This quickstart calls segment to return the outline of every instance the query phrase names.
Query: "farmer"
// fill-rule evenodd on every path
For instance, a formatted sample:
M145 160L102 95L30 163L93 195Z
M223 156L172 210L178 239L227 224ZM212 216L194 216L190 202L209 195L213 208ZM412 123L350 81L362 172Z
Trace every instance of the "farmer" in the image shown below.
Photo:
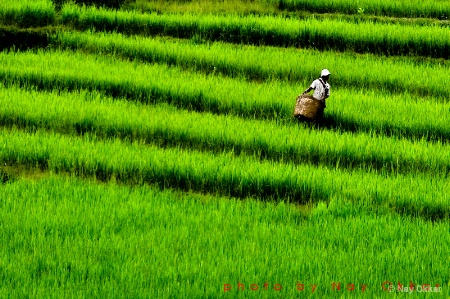
M325 101L330 95L330 86L328 82L329 77L330 73L327 69L323 69L321 72L321 77L313 81L311 85L301 94L305 95L309 92L314 89L313 97L317 100L322 101L323 103L323 109L320 109L319 113L318 118L322 118L323 116L323 110L326 106Z

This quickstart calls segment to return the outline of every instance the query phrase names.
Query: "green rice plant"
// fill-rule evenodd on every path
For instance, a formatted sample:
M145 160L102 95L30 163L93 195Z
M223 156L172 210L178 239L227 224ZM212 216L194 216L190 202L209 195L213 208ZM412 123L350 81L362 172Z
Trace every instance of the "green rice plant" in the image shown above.
M450 16L450 2L437 0L432 1L408 0L393 1L383 0L361 0L357 1L345 0L332 1L328 0L323 1L311 0L265 0L269 3L276 5L281 9L290 10L304 10L321 13L369 14L396 17L419 18L435 18L444 20L448 20Z
M26 27L45 26L54 23L56 15L55 9L52 0L2 0L0 3L0 24L15 25L22 27Z
M158 38L130 37L115 33L75 32L59 32L49 37L49 42L54 47L65 49L74 49L95 54L107 55L113 53L126 59L137 59L141 61L163 63L206 72L222 73L228 76L239 77L243 76L248 78L257 80L278 79L293 82L302 82L306 79L311 80L317 77L322 66L332 70L332 77L333 87L360 87L376 89L382 89L396 93L405 91L422 96L432 95L441 98L446 99L450 96L448 72L449 65L439 61L419 63L407 58L394 60L372 55L358 55L300 49L247 46L222 43L213 43L199 44L177 39ZM320 61L319 67L316 61Z
M124 3L131 2L133 2L129 0L73 0L69 1L78 5L84 5L100 7L107 7L115 9L119 9ZM66 0L53 0L54 4L59 8L60 8L67 2L69 2Z
M126 3L121 8L125 10L132 10L132 9L145 12L153 11L157 11L165 13L193 12L204 13L231 14L262 14L279 13L279 9L275 5L267 3L264 1L247 1L229 0L225 1L217 0L188 0L175 1L149 0L151 1L143 0L138 0Z
M321 14L317 12L317 7L327 3L327 1L316 3L309 1L300 7L294 3L287 4L285 1L277 1L273 0L263 1L247 1L227 0L226 2L218 0L167 1L157 0L136 0L136 2L127 3L121 8L125 10L135 10L143 12L155 12L167 14L172 13L181 13L218 14L225 15L238 14L242 16L249 15L279 15L304 19L313 16L316 18L337 19L346 20L352 22L358 22L371 20L380 23L391 23L428 25L433 24L446 27L450 25L448 21L448 10L436 18L401 18L388 15L393 15L393 10L386 14L377 12L373 9L367 10L361 5L356 5L353 1L351 7L345 5L344 1L333 1L333 5L327 5L328 10ZM427 1L428 8L420 7L422 15L431 16L436 10L436 6L433 2ZM308 5L310 11L306 10ZM440 4L443 1L437 0ZM331 13L331 11L336 11L336 13ZM397 1L395 5L399 6Z
M309 85L310 81L298 82L294 85L278 81L271 81L260 83L249 83L244 80L187 72L175 67L169 67L155 64L151 65L115 60L105 57L64 52L12 53L0 53L0 78L4 83L48 90L76 90L80 89L95 90L114 97L123 97L146 103L168 103L175 106L197 111L206 111L218 114L231 114L247 118L274 119L284 123L292 123L292 113L296 95ZM385 134L412 139L416 138L436 141L447 142L450 130L445 111L449 111L449 105L431 98L420 98L407 94L395 95L381 91L368 91L364 89L333 89L332 97L328 100L325 125L345 131L361 131Z
M449 103L442 103L438 100L418 97L410 94L394 95L388 92L376 91L369 91L362 88L357 90L353 89L339 89L333 96L327 104L328 114L329 120L345 131L362 131L375 133L403 138L418 139L423 139L440 142L447 143L449 139L448 128L444 121L447 111L450 111Z
M112 179L129 184L156 184L163 188L173 188L226 195L236 197L252 197L264 199L285 200L302 203L311 202L328 201L334 198L345 198L355 203L362 202L384 209L389 208L402 214L423 217L436 220L448 218L450 209L448 188L450 183L448 179L436 174L430 178L430 174L385 175L361 170L349 171L323 166L299 165L258 160L249 156L234 157L231 153L213 154L178 148L162 149L137 142L129 143L115 139L102 141L92 134L87 134L82 137L73 137L39 131L31 133L2 129L0 137L0 162L38 167L56 172L67 172L79 176L95 177L102 180Z
M340 0L336 1L326 0L321 1L313 0L267 0L245 1L229 1L225 2L216 0L192 0L188 1L182 0L163 1L159 0L144 0L128 6L147 11L177 12L194 11L202 13L207 12L212 12L219 13L225 11L227 14L235 12L235 6L244 6L237 12L250 14L253 11L260 14L293 12L298 13L310 12L328 14L328 18L333 14L361 15L378 16L389 16L399 18L434 18L444 20L448 20L450 16L450 4L446 1L439 0L425 1L416 0L412 1L400 0L395 1L379 0L372 1L368 0L360 0L356 2L349 0ZM221 8L214 10L214 6Z
M408 54L448 59L450 51L450 34L448 29L435 26L405 26L394 24L378 24L371 22L364 22L357 24L333 20L317 20L312 18L305 20L288 19L275 16L252 17L201 15L185 14L173 15L141 14L136 12L116 11L75 6L68 4L62 8L62 24L75 26L75 28L84 29L94 28L98 30L116 31L129 34L165 35L183 38L197 36L210 40L219 40L229 42L263 45L310 47L318 49L332 49L341 51L350 50L357 52L393 55L404 55Z
M132 187L110 183L106 184L69 177L52 176L38 181L20 180L0 186L0 252L2 272L0 279L0 297L22 297L33 296L53 298L72 297L109 298L113 297L190 298L206 297L223 298L242 296L246 298L313 297L341 298L345 296L391 298L400 296L382 289L383 282L424 284L441 285L441 292L427 294L434 298L444 298L448 292L449 277L446 250L449 241L448 220L431 223L423 220L365 211L363 205L348 205L344 200L334 200L328 205L317 205L309 216L305 216L294 206L283 203L262 203L252 199L241 201L236 199L158 189L146 186ZM422 298L424 293L413 292L407 298ZM276 283L283 287L280 291L273 290ZM252 284L258 285L257 292L250 289ZM352 284L356 285L354 292L347 289ZM238 283L244 284L243 290L238 290ZM332 289L333 281L341 288Z
M367 134L355 134L322 130L303 129L294 124L280 125L274 122L241 119L237 117L184 111L166 106L151 107L103 97L99 94L83 92L73 94L56 92L44 93L22 90L18 88L2 88L0 92L0 125L18 127L27 129L40 128L62 133L91 134L104 138L121 138L127 140L138 140L159 145L211 151L219 153L225 150L238 154L256 155L264 159L305 164L324 165L339 168L362 168L383 171L387 173L426 173L439 174L444 177L450 175L450 145L443 145L439 143L429 143L424 140L411 141Z
M285 84L278 82L260 84L247 82L240 80L187 72L164 65L146 65L135 62L125 62L101 56L89 56L79 53L56 52L20 53L0 53L1 68L0 77L3 82L15 82L25 85L30 84L39 88L48 89L63 89L76 90L82 88L90 90L98 90L115 97L126 97L148 103L165 102L176 106L188 108L193 110L261 117L273 117L277 115L291 115L291 104L286 105L291 99L284 97L288 101L276 101L272 100L290 92L290 97L299 91L283 90Z

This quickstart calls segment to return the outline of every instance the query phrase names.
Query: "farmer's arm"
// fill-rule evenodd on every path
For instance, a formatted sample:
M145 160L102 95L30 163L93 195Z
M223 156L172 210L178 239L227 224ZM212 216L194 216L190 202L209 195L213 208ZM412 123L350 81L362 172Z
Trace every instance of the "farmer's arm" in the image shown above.
M318 80L314 80L311 84L302 94L304 95L311 91L312 90L316 88L316 81Z
M311 87L309 87L302 93L305 94L311 91L312 90L314 89Z

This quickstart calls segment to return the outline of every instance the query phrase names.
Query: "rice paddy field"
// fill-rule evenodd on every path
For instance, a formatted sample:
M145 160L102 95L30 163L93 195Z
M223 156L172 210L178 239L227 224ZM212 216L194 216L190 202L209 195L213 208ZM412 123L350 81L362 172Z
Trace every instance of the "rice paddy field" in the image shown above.
M0 4L0 298L450 298L450 30L448 1L251 0L175 0L59 1L4 0ZM325 68L331 71L331 92L322 122L300 122L292 116L296 99Z

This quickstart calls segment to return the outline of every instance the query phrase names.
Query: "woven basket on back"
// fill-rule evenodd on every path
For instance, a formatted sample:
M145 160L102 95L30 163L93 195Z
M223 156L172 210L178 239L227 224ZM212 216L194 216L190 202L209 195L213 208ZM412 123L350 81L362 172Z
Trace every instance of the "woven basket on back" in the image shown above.
M294 110L294 116L296 117L300 116L300 115L312 120L315 119L316 116L320 109L324 109L324 105L322 101L319 101L313 98L312 96L308 95L299 95L297 98L296 104Z

